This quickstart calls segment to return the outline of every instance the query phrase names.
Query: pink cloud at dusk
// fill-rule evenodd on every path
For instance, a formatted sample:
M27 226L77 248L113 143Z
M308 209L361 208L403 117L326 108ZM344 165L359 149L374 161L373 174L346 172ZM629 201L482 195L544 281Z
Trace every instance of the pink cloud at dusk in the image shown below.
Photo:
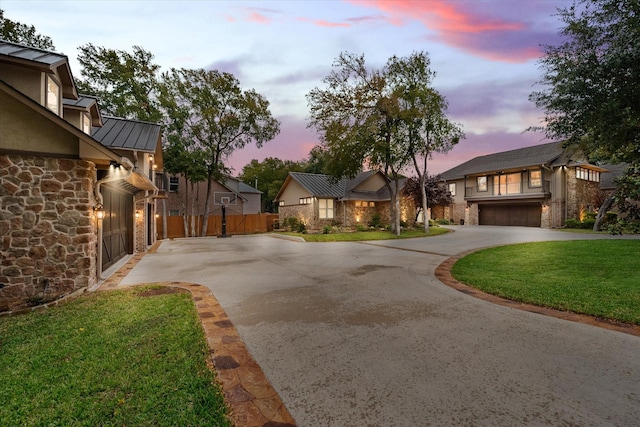
M309 22L317 26L323 27L327 27L331 28L336 27L340 27L347 28L351 26L351 25L347 23L331 22L324 20L312 19L301 17L296 19L299 21L305 22Z
M389 21L398 25L413 20L421 22L428 31L424 39L446 44L489 60L518 63L538 58L541 54L539 45L549 43L556 36L555 32L549 33L534 30L532 22L522 20L521 16L527 16L527 5L541 16L547 16L554 11L552 2L546 2L548 7L543 10L533 2L499 2L495 3L477 2L453 2L442 0L423 1L419 0L354 0L349 2L354 5L375 8L389 15ZM502 14L515 16L501 17Z

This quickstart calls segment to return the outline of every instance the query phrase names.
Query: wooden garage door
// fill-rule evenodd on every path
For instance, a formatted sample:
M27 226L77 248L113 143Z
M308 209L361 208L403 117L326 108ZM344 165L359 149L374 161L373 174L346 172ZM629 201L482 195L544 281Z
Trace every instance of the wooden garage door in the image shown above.
M131 194L123 191L120 191L104 186L101 191L104 198L104 203L105 217L103 223L102 266L103 270L109 267L127 254L132 253L132 232L133 224L132 222L133 202Z
M519 226L541 227L541 205L538 203L534 204L493 205L479 205L479 225Z

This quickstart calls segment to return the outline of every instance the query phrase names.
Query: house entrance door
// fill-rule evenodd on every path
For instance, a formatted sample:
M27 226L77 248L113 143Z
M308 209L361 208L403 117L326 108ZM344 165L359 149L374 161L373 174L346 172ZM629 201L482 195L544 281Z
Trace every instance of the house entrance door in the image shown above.
M105 270L126 255L132 253L133 244L133 237L132 233L133 227L133 199L130 193L103 186L102 191L105 214L103 221L102 269Z

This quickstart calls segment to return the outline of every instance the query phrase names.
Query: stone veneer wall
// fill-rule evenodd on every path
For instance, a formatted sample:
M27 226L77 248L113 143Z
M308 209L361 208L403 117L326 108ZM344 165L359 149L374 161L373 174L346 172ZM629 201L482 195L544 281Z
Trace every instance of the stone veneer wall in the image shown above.
M92 286L96 283L96 223L93 215L94 197L93 193L96 177L95 164L83 160L11 155L0 155L0 311L8 311L28 305L54 300L64 295Z
M140 191L134 195L134 225L135 229L134 244L135 252L146 252L146 230L147 212L145 198L145 191ZM135 213L139 213L139 216L135 217Z

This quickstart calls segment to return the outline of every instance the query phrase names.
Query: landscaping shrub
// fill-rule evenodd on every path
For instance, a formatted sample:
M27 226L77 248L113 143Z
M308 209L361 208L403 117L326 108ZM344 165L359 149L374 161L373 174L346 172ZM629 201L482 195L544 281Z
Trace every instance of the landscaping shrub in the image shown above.
M436 220L437 224L442 225L449 225L451 224L451 220L450 222L449 219L444 218L440 218Z
M332 230L332 227L328 225L325 225L322 230L322 234L330 234Z
M362 232L367 231L367 227L365 225L361 224L357 224L356 226L356 230L359 232Z
M571 218L570 218L565 221L565 228L570 228L575 229L580 228L581 224L581 223L579 220Z
M586 229L593 229L595 223L595 219L591 218L585 218L580 225L581 228Z
M368 224L369 224L369 226L376 228L380 228L381 226L381 218L380 214L376 212L372 215L371 219Z
M298 221L295 231L296 231L300 233L306 233L306 226L304 222L300 221Z

